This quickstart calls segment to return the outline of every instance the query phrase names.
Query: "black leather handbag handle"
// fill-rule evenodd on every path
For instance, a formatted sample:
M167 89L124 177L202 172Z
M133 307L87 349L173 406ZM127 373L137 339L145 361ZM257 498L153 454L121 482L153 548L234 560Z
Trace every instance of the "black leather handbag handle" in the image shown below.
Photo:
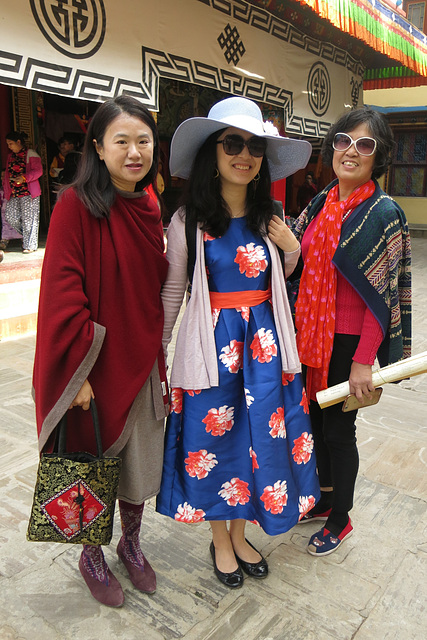
M57 431L53 453L56 453L62 455L66 453L67 422L67 411L57 425ZM100 428L98 414L95 402L93 398L90 399L90 408L94 430L97 450L97 458L100 459L104 458Z

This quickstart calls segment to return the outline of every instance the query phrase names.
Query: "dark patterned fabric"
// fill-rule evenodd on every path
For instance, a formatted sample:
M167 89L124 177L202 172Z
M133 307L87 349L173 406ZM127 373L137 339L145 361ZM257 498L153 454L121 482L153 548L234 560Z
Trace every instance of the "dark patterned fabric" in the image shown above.
M66 458L66 455L53 454L42 454L39 466L32 510L26 538L33 541L65 542L92 544L109 544L112 534L115 504L120 473L121 459L117 458L94 459L90 454L81 454L89 461L82 462ZM54 510L49 508L53 499ZM79 454L67 454L72 457Z
M23 149L17 153L11 153L9 157L8 167L11 190L11 195L18 198L30 195L27 185L26 180L21 184L16 184L15 179L22 176L25 176L26 169L27 149Z
M355 209L342 225L340 240L333 258L333 263L358 293L372 312L381 326L384 337L377 356L382 367L411 355L411 250L409 229L404 213L397 203L380 188L378 182L374 180L375 190L371 197ZM292 228L295 236L300 240L311 221L321 211L328 193L339 181L335 180L316 196L295 222Z

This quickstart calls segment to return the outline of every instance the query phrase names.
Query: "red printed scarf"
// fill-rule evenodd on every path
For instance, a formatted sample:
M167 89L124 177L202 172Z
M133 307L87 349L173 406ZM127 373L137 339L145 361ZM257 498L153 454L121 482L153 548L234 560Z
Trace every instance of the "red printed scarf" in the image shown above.
M339 201L339 184L330 190L324 205L319 214L314 234L307 253L301 278L297 303L295 320L297 331L297 345L301 363L307 365L307 376L306 383L308 399L316 400L316 392L327 388L329 365L332 352L335 330L335 316L337 276L332 260L339 242L343 217L371 196L375 189L374 181L370 180L358 188L344 201Z

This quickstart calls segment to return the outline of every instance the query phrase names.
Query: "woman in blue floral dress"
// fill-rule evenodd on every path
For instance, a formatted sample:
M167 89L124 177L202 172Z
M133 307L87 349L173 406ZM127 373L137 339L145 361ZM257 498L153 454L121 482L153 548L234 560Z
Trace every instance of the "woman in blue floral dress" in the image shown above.
M168 232L169 274L162 293L165 315L164 343L167 348L188 281L189 240L194 234L196 255L190 297L178 334L171 376L171 413L168 420L162 484L156 510L181 522L210 521L213 538L210 549L217 578L229 587L240 587L243 581L243 571L256 578L266 578L268 563L245 538L246 520L259 524L270 536L288 531L313 506L319 495L307 402L303 389L283 271L291 273L299 256L299 245L282 219L274 214L270 191L271 180L281 179L306 165L312 148L306 142L280 137L271 123L263 123L260 109L250 100L233 97L215 104L206 118L192 118L179 125L171 144L171 173L189 179L185 205L174 214ZM283 266L277 247L285 254Z

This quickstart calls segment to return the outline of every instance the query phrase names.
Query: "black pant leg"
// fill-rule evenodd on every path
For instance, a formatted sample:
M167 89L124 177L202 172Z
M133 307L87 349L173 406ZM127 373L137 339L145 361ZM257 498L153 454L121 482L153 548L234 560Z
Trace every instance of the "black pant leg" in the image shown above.
M324 417L323 412L318 403L314 401L310 401L309 408L309 412L313 436L316 459L319 481L321 487L333 487L331 463L331 459L329 449L324 437L323 421Z
M329 481L334 490L333 499L333 512L344 514L351 510L353 504L354 488L359 466L359 459L356 441L356 431L355 422L358 411L342 412L342 403L321 409L316 402L310 402L310 416L313 416L311 425L315 424L313 434L315 441L323 434L322 442L315 445L316 457L319 453L318 467L320 484L325 487L328 480L325 448L329 454L330 464L330 472ZM329 368L328 387L348 380L352 363L352 359L359 341L359 336L336 334Z

